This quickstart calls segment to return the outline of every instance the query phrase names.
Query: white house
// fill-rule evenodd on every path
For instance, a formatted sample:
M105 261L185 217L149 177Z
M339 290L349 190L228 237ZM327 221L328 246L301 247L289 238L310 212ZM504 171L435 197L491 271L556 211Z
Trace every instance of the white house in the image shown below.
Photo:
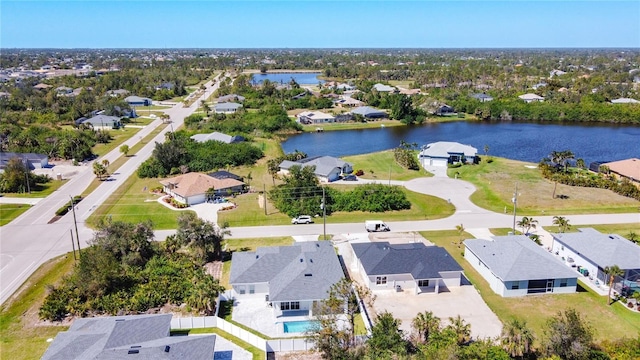
M232 256L229 282L232 287L234 296L237 301L242 301L243 298L260 296L265 299L265 305L272 307L276 316L298 316L305 315L312 316L313 303L327 298L330 287L342 279L344 274L337 255L331 242L325 241L314 241L312 242L298 242L291 246L265 247L259 247L256 251L246 252L234 252Z
M636 104L640 103L638 100L630 98L617 98L619 99L615 99L611 100L611 103L616 104Z
M379 92L394 92L398 90L394 87L388 85L380 84L382 83L378 83L374 85L373 84L373 89Z
M518 97L523 100L527 103L536 102L543 102L545 98L532 93L528 93L518 96Z
M214 132L207 134L196 134L190 137L192 139L197 142L202 143L209 141L216 141L226 143L228 144L241 142L245 141L244 137L237 135L233 136L218 132Z
M608 284L608 276L604 273L604 268L616 265L624 271L624 275L615 280L614 289L622 293L623 287L633 291L640 291L640 247L627 239L616 234L603 234L592 228L580 228L578 233L565 233L551 234L553 237L552 252L562 259L568 265L576 268L587 269L590 278L596 279L603 283Z
M496 237L491 240L479 239L464 240L465 249L464 257L485 279L496 294L506 297L524 296L531 294L547 294L572 293L576 292L578 273L569 269L551 254L524 235Z
M436 142L425 145L418 155L419 161L423 167L434 166L446 166L450 163L462 162L469 163L473 163L477 161L477 149L473 147L455 142Z
M0 152L0 172L4 171L4 169L8 163L11 159L16 158L20 160L28 169L35 169L44 168L48 166L48 156L44 154L27 153Z
M187 205L195 205L206 201L206 191L212 188L215 189L215 195L228 195L243 192L245 188L245 184L238 180L231 178L219 179L205 174L197 173L188 173L161 181L160 182L163 186L163 191L172 196L177 201Z
M341 175L350 174L353 170L353 165L338 158L327 156L319 156L315 157L307 158L296 161L284 160L279 166L280 170L279 172L285 175L288 174L291 167L296 166L306 167L311 166L315 167L314 173L321 182L330 182L338 180Z
M422 243L391 244L387 242L369 242L365 243L351 243L354 254L352 268L359 270L367 286L372 290L406 290L414 294L425 293L438 293L443 289L461 286L462 268L444 248L433 246L426 246Z
M231 113L235 113L238 109L242 108L242 105L237 103L231 102L227 102L223 103L219 103L215 105L214 110L217 113L226 113L224 114Z
M328 123L335 122L335 118L333 115L324 113L319 111L305 111L297 115L298 122L302 124L315 124Z

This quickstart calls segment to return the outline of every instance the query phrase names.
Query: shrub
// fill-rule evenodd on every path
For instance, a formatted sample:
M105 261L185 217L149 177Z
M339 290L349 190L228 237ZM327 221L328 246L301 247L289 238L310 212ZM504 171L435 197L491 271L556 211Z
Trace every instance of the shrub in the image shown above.
M72 201L67 202L67 203L58 209L55 213L56 215L61 216L62 216L68 213L71 209L72 205L73 205L77 205L83 198L80 196L77 196L73 197L73 204L72 204Z
M460 162L456 162L458 163L448 164L447 167L450 168L458 168L462 166L462 163Z

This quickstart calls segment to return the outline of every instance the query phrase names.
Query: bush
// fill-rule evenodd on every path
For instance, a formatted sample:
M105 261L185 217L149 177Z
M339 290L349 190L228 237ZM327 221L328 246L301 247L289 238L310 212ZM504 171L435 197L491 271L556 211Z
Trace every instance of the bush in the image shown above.
M412 206L406 197L406 194L397 186L390 186L379 184L358 185L354 190L345 192L331 191L330 197L333 201L330 205L332 211L356 211L379 212L408 209Z
M448 164L447 167L450 168L458 168L462 166L462 163L460 162L456 162L458 163Z
M55 213L58 216L62 216L68 213L73 205L77 205L83 198L80 196L77 196L73 197L73 203L72 205L72 201L67 202L67 203L58 209Z

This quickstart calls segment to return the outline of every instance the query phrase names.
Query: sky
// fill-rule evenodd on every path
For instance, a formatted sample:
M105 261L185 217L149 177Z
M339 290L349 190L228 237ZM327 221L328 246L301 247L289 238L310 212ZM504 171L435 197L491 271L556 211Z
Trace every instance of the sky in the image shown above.
M336 1L315 0L263 1L225 1L211 0L189 1L90 1L56 1L0 0L0 48L565 48L640 47L640 1L577 0L563 1L542 0L464 1L425 0L409 1L384 0Z

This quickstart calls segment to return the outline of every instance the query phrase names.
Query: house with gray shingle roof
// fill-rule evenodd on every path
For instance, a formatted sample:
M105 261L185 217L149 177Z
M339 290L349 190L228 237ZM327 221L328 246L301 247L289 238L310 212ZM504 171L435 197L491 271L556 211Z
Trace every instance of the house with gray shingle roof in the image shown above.
M592 228L579 228L579 232L551 234L553 238L552 252L562 259L569 265L577 267L586 268L591 276L604 284L609 284L608 277L604 272L604 268L616 265L624 271L624 276L615 278L614 289L621 293L624 287L632 291L640 291L640 246L617 234L603 234Z
M439 293L443 289L460 286L463 270L451 255L443 248L436 246L427 246L422 243L392 244L388 242L371 242L367 243L351 243L354 254L352 266L359 269L368 287L372 290L407 290L412 291L416 294L421 293Z
M423 146L418 156L419 161L423 167L434 166L446 166L450 163L464 162L465 163L475 163L477 160L477 149L473 147L455 142L446 142L442 141L440 142L430 143L425 146Z
M214 110L217 113L235 113L238 109L242 108L242 105L237 103L231 102L226 102L224 103L219 103L215 105Z
M366 118L385 118L388 116L386 112L367 106L362 106L354 108L351 112L352 114L356 114L361 115Z
M202 143L209 141L216 141L226 143L228 144L242 142L245 140L244 137L236 135L237 136L233 136L218 132L214 132L207 134L196 134L190 137L192 139L197 142Z
M152 99L141 97L134 95L133 95L126 97L124 100L131 106L151 106L152 104Z
M341 175L353 173L353 165L341 159L328 156L318 156L316 157L307 158L295 161L284 160L279 166L281 174L285 175L289 174L290 169L294 166L299 166L304 167L311 166L315 167L314 173L321 182L330 182L338 180Z
M276 316L300 315L305 313L311 316L313 303L327 298L330 287L341 280L344 276L342 268L331 242L325 241L298 242L291 246L259 247L256 251L246 252L233 252L232 257L229 283L232 287L235 298L241 301L242 297L259 296L265 298L265 303L273 307Z
M464 256L471 266L478 271L489 284L492 290L497 294L506 297L524 296L531 294L542 294L575 293L579 273L568 268L558 259L524 235L511 235L509 236L494 236L491 240L481 239L470 239L464 241L465 249Z
M90 119L82 118L77 121L78 124L89 125L95 129L118 129L123 126L120 117L114 116L110 116L102 114L91 117Z
M243 102L246 98L243 96L236 94L228 94L230 95L225 95L218 98L217 101L218 103L233 102Z
M42 360L102 359L107 360L132 359L141 359L145 360L160 359L174 360L182 359L209 360L214 358L214 351L216 335L198 336L170 336L171 314L156 314L152 315L139 315L95 318L82 318L76 319L68 330L58 333L43 356Z

